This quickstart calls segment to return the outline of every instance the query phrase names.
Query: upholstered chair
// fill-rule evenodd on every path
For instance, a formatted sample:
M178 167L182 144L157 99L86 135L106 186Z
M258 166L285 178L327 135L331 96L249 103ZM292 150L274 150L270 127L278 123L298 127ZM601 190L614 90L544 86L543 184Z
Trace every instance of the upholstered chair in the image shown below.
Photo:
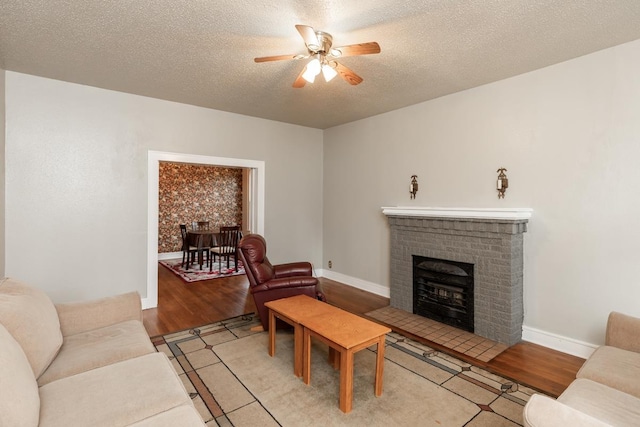
M269 301L302 294L325 301L324 294L320 291L317 278L312 276L312 265L308 262L298 262L276 265L271 264L266 255L266 240L259 234L248 234L242 238L239 244L239 255L245 267L246 274L250 284L250 291L253 297L264 330L268 330L268 308L263 305Z

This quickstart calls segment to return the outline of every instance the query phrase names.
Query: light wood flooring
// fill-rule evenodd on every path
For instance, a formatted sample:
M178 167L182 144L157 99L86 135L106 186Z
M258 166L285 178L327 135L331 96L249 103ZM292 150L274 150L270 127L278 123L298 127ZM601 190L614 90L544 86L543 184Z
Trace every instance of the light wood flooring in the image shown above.
M254 303L248 289L249 285L245 275L191 283L187 283L159 264L158 295L158 308L144 310L143 315L145 328L150 336L155 336L199 326L256 311ZM422 342L431 347L451 354L470 363L538 390L556 398L575 379L575 375L583 363L583 359L527 342L521 342L509 348L487 363L455 352L436 343L413 335L405 331L391 327L396 331ZM329 303L343 309L360 315L389 305L389 299L321 277L320 283Z

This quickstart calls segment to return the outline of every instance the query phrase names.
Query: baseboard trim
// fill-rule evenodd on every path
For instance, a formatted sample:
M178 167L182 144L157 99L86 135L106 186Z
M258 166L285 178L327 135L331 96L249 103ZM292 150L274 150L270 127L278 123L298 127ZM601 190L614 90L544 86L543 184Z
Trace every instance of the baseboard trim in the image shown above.
M559 351L563 353L569 354L586 359L594 352L598 345L593 344L570 338L523 325L523 334L522 339L526 341Z
M382 285L346 275L332 271L329 271L324 269L320 269L315 272L320 277L322 277L339 282L383 297L390 298L390 289Z
M158 261L173 259L181 259L183 255L184 254L180 251L181 252L162 253L158 253L158 258L157 256Z
M585 342L527 326L523 325L523 333L522 340L540 345L548 348L578 357L586 359L593 353L598 346L594 344ZM388 298L390 297L390 289L375 283L324 269L319 269L315 271L317 276L322 277L342 283L369 292Z

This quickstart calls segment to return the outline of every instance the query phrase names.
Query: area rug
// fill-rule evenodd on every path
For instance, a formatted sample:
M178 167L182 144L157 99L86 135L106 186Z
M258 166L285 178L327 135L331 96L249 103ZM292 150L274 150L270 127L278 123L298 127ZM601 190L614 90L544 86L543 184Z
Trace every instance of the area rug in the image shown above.
M160 264L167 268L187 282L191 282L214 279L222 277L227 277L235 275L245 274L244 266L240 260L238 263L238 268L236 268L235 262L230 260L228 270L226 260L214 262L210 273L207 263L203 264L202 271L198 262L190 264L190 268L182 267L182 259L173 259L171 260L167 260L159 261Z
M534 390L500 377L392 332L386 337L383 394L375 398L373 387L375 374L375 346L356 353L353 384L353 411L345 415L339 408L339 373L327 363L328 349L324 344L314 341L312 347L311 382L307 385L293 374L293 332L279 330L276 336L276 351L274 357L267 355L268 333L251 331L260 322L253 316L243 316L179 333L152 338L157 350L168 355L203 419L208 425L233 426L368 426L493 426L522 426L522 410Z

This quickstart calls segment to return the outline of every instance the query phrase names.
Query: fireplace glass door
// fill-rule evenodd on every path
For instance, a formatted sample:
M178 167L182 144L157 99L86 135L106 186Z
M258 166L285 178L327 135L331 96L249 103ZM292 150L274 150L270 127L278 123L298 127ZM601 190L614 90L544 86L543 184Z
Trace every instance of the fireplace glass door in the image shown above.
M474 333L473 301L474 268L472 264L424 257L413 255L413 313Z

